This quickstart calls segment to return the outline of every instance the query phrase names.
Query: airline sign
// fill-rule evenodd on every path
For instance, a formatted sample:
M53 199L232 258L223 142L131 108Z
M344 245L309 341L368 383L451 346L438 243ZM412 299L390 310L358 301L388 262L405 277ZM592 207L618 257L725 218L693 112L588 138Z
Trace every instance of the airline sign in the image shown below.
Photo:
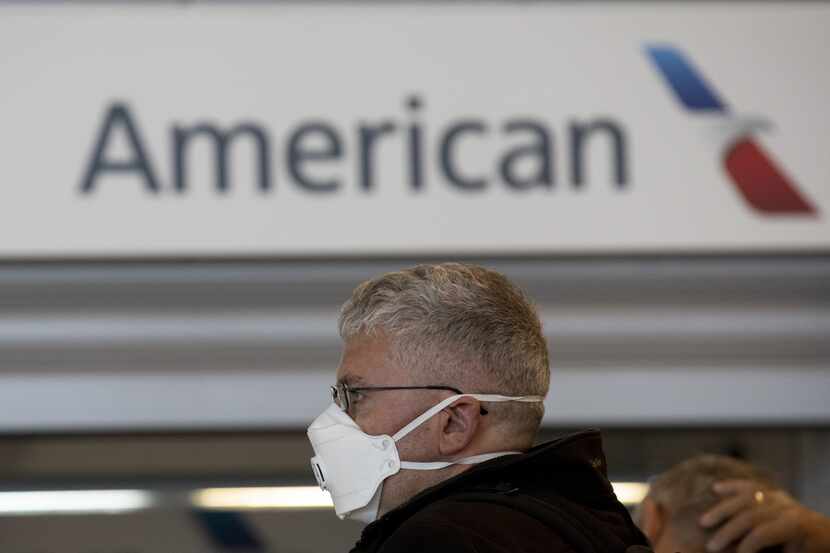
M822 45L830 19L830 6L819 4L548 4L522 5L278 5L0 6L0 195L0 258L459 254L530 254L632 252L788 251L827 249L830 244L830 108L825 104L830 81Z

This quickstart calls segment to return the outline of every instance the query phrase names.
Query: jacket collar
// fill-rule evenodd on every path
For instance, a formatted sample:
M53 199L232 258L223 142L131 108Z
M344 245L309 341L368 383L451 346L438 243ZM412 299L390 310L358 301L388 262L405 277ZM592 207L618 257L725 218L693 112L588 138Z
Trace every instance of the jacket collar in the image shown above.
M419 493L403 504L364 528L361 541L370 539L383 529L394 528L423 508L437 500L457 492L480 489L500 490L505 487L511 487L517 480L534 482L536 486L548 483L555 487L556 473L580 474L579 484L586 492L588 487L597 495L614 495L607 477L607 466L602 447L600 431L596 429L589 429L561 437L534 447L523 454L500 457L480 464Z

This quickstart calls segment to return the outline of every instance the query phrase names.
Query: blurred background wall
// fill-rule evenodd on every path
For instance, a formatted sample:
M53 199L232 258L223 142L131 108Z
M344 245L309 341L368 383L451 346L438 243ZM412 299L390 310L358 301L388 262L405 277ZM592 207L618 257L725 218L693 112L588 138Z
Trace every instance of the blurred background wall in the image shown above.
M552 356L552 382L540 441L591 425L604 429L611 481L636 484L699 451L730 454L767 467L806 505L830 514L830 243L827 147L830 143L829 76L824 62L830 6L822 2L349 3L0 2L0 381L0 547L4 552L337 551L351 547L360 526L338 520L313 489L305 427L326 406L341 348L335 325L339 306L361 280L420 262L466 260L498 269L524 287L539 306ZM706 81L690 92L674 85L658 52ZM224 508L198 495L208 489L224 491ZM758 150L775 166L773 178L758 168Z

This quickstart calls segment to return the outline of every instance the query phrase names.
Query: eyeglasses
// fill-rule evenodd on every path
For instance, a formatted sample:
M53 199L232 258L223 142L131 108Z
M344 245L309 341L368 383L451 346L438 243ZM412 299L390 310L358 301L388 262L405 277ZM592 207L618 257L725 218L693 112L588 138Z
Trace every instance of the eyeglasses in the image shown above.
M363 392L372 391L413 390L440 390L451 391L458 395L463 395L462 391L456 388L447 386L382 386L350 387L344 383L339 383L330 387L333 402L345 412L349 414L351 406L355 403L355 396ZM483 416L489 413L481 406L480 411Z

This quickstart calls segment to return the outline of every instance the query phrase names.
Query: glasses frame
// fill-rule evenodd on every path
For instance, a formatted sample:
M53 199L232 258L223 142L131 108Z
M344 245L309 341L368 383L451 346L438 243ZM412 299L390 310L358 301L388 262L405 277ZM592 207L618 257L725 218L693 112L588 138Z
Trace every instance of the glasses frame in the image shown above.
M351 387L344 383L339 383L330 387L333 402L345 412L349 414L351 405L350 392L379 391L408 390L438 390L451 391L458 395L462 395L465 393L454 387L442 385L414 386L373 386ZM481 415L485 415L489 412L481 406L480 411ZM343 400L342 402L337 399L342 396Z

